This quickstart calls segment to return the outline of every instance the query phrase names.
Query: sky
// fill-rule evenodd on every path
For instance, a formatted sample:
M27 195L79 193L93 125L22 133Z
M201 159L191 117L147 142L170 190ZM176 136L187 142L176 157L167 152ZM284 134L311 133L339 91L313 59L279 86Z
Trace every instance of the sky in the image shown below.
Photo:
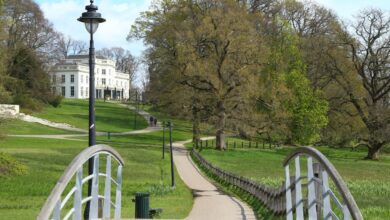
M131 51L133 55L140 56L145 46L141 42L128 42L126 38L130 30L131 26L142 11L146 11L149 7L152 0L96 0L95 3L99 8L98 10L107 21L101 24L94 36L95 42L95 46L97 49L107 47L122 47ZM85 6L89 4L89 0L35 0L40 6L44 13L46 18L53 24L56 30L76 40L89 41L89 35L83 24L77 21L77 20L85 10Z
M141 41L135 41L129 42L125 39L129 32L131 26L142 11L148 10L152 0L95 0L95 4L99 6L99 11L107 21L101 25L95 35L95 47L99 49L105 47L115 47L119 46L124 48L130 50L133 55L140 56L145 47ZM89 0L36 0L40 6L48 20L53 23L55 28L59 31L77 40L88 41L88 34L84 28L84 25L77 21L84 9L85 5L89 4ZM337 13L339 17L343 19L352 20L354 15L362 9L368 7L376 7L390 11L390 0L312 0L319 4L331 9Z

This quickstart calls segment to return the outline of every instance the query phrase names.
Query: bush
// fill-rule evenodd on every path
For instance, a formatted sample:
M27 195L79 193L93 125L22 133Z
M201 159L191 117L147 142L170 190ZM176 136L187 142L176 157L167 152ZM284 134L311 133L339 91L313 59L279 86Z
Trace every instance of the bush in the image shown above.
M0 151L0 177L7 177L17 175L23 175L27 174L27 170L28 168L23 164L18 161L10 155L5 153L1 153Z
M18 94L14 96L14 102L15 104L19 104L21 108L32 111L41 111L44 105L42 102L34 98L27 94Z
M56 108L60 106L63 99L63 96L59 95L57 95L53 97L49 102L49 104Z

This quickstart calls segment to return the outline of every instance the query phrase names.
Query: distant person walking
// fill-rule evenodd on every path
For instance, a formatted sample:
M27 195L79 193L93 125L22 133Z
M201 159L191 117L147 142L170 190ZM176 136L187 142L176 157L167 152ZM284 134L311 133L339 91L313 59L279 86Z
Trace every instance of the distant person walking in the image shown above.
M153 126L154 120L154 119L151 115L149 120L150 126Z
M157 124L157 118L154 118L154 125L156 128Z

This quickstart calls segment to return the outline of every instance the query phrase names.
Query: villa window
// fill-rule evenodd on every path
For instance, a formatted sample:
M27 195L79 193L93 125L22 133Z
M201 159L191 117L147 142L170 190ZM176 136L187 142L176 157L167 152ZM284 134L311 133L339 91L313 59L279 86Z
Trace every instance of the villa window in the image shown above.
M66 81L66 76L65 75L61 75L61 83L65 83Z
M86 87L86 97L89 97L89 87Z
M86 77L86 83L90 82L89 81L89 77L87 75Z
M56 75L53 75L52 80L52 81L55 85L56 81Z
M102 78L102 85L106 85L106 79L104 78Z
M71 83L74 83L74 79L75 79L74 75L71 75L71 81L70 79Z
M75 93L74 86L71 86L71 97L74 97L75 95Z
M66 95L66 89L63 85L63 87L61 87L61 93L64 98Z
M82 86L80 92L81 90L81 97L85 96L84 95L84 91Z
M102 69L102 75L106 75L106 69Z

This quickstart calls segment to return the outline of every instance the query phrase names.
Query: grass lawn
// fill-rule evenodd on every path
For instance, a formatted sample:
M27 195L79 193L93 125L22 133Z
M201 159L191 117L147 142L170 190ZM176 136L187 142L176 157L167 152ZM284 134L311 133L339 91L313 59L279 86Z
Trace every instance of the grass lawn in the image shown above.
M323 147L317 148L333 163L347 184L359 207L365 219L390 219L390 180L390 154L382 154L381 161L372 161L362 160L366 153L365 151L353 152L343 149L334 149ZM201 155L216 166L226 170L255 180L271 186L280 186L284 176L284 170L282 166L282 162L292 148L270 149L240 148L227 150L223 152L208 148L201 151Z
M125 107L114 103L104 102L100 100L96 100L96 127L97 131L108 132L121 132L134 130L134 112L129 110ZM35 113L32 115L55 122L66 123L78 128L84 129L88 129L88 100L64 99L59 108L49 107L45 108L42 112ZM147 123L139 114L137 117L137 129L141 129L147 127Z
M48 139L13 138L7 138L0 141L0 151L8 153L24 164L28 167L28 174L23 176L16 176L0 179L0 213L1 219L35 219L44 202L53 188L56 182L62 174L71 161L80 151L86 147L87 142L79 141L54 140ZM141 192L146 191L151 193L151 207L163 208L163 212L160 218L183 218L187 216L192 207L192 193L178 177L175 190L169 190L170 180L169 159L162 160L160 148L140 146L136 144L129 145L121 144L110 144L117 149L125 161L125 166L123 171L122 200L122 216L125 218L134 218L134 204L132 201L135 192Z
M19 135L23 135L27 134L31 135L48 134L74 134L79 132L77 132L64 130L54 128L36 123L31 123L20 120L15 119L4 121L0 128L6 132L6 134Z
M115 144L115 143L122 144L132 144L139 145L146 144L158 146L161 146L163 141L163 131L154 131L156 132L141 134L136 134L121 136L111 136L109 140L107 136L98 136L97 139L98 142L110 143ZM189 133L178 131L177 131L173 128L172 135L172 142L179 141L183 141L191 139L192 137ZM169 132L167 129L165 132L165 143L168 144L169 142ZM88 139L86 138L82 137L86 140Z

